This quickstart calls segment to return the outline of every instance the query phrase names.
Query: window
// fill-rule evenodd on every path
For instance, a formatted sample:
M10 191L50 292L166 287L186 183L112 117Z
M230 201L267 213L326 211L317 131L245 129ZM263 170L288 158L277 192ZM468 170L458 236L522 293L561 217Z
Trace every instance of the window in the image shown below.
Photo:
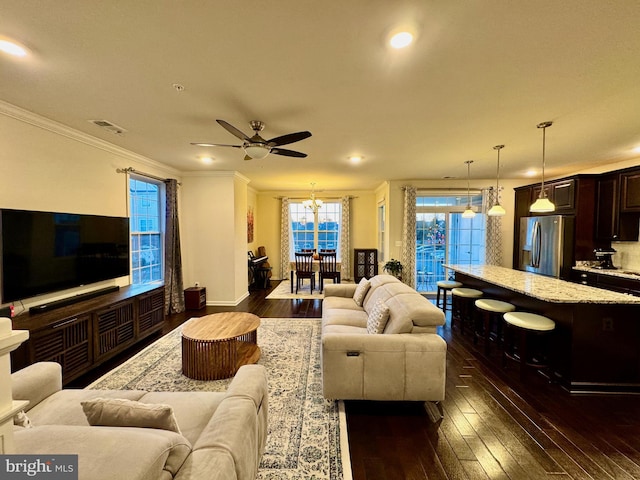
M341 203L333 202L325 202L322 207L315 212L303 206L302 203L296 203L292 202L290 205L290 217L291 221L290 230L292 238L291 247L292 245L291 258L293 258L293 253L305 249L314 249L317 251L324 249L334 249L339 253L340 237Z
M132 273L132 284L145 284L163 281L164 266L163 243L163 227L161 209L164 188L163 184L131 177L129 184L130 218Z
M430 196L416 197L416 258L417 290L424 292L436 291L436 282L446 279L446 271L442 265L446 263L453 264L484 264L485 252L485 232L486 218L484 214L478 213L471 219L462 219L462 214L467 202L467 197L447 195L437 196ZM471 205L476 207L476 211L481 211L482 195L476 194L471 197Z

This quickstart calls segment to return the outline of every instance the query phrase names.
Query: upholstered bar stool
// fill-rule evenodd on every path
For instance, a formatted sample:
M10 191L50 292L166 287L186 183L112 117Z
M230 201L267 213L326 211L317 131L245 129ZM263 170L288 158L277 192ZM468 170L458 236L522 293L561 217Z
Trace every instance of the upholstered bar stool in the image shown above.
M437 287L436 306L440 307L446 315L447 307L452 305L447 303L447 292L449 292L454 288L458 288L464 286L461 282L450 280L437 281ZM440 305L441 293L443 296L442 305Z
M472 288L456 287L451 290L452 298L452 310L451 325L453 329L455 321L459 320L460 322L459 328L461 333L464 334L464 327L465 323L475 324L474 319L475 310L473 307L475 301L483 296L483 292Z
M503 315L505 331L504 337L503 367L507 366L507 359L515 360L520 363L520 372L523 377L527 366L542 369L549 367L549 360L548 345L544 345L549 339L551 334L555 328L555 322L544 316L526 312L508 312ZM535 346L537 340L539 344Z
M502 318L504 313L513 312L516 308L514 305L507 302L491 299L479 299L475 301L475 306L480 314L481 321L476 325L474 342L477 343L477 339L481 334L484 338L484 348L485 354L489 354L490 344L490 338L494 325L496 332L496 343L500 345L502 334Z

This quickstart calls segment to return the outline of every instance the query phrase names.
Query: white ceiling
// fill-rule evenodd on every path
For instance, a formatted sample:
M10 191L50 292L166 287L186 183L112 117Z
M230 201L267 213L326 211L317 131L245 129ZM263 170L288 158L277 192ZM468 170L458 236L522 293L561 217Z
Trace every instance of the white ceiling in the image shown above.
M373 189L384 180L466 178L465 160L473 159L472 178L494 178L497 156L492 147L503 142L501 177L523 178L526 170L541 165L542 133L535 125L548 119L555 123L547 132L547 175L556 176L640 156L631 150L640 145L640 3L636 0L419 0L411 1L367 0L328 1L288 0L265 2L250 0L183 1L127 0L0 0L0 33L28 45L32 54L23 61L0 55L0 99L183 171L236 170L251 179L250 185L259 190L307 188L314 181L318 190ZM311 130L313 137L284 147L308 153L306 160L270 155L266 159L244 161L242 150L218 147L204 148L190 145L191 141L238 144L236 139L214 121L222 118L250 135L249 120L265 121L265 139L300 130ZM407 22L416 28L417 40L409 49L394 52L385 44L389 31ZM102 118L128 130L124 135L112 135L87 121ZM346 158L356 152L366 158L356 167ZM204 165L197 157L208 154L215 158L213 165ZM175 83L185 86L182 93L173 88Z

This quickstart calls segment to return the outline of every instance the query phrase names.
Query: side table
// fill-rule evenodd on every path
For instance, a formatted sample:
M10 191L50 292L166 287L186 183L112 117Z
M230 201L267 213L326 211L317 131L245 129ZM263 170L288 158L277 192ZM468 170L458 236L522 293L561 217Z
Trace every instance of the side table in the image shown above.
M187 310L198 310L204 308L206 305L206 287L190 287L184 290L185 306Z

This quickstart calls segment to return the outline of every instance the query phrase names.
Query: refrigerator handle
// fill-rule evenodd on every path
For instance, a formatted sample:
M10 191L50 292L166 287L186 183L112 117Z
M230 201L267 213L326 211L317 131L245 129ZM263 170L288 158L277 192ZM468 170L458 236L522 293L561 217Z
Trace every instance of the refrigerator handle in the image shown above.
M532 243L532 266L536 268L540 268L541 246L541 227L540 222L536 221L533 226Z

